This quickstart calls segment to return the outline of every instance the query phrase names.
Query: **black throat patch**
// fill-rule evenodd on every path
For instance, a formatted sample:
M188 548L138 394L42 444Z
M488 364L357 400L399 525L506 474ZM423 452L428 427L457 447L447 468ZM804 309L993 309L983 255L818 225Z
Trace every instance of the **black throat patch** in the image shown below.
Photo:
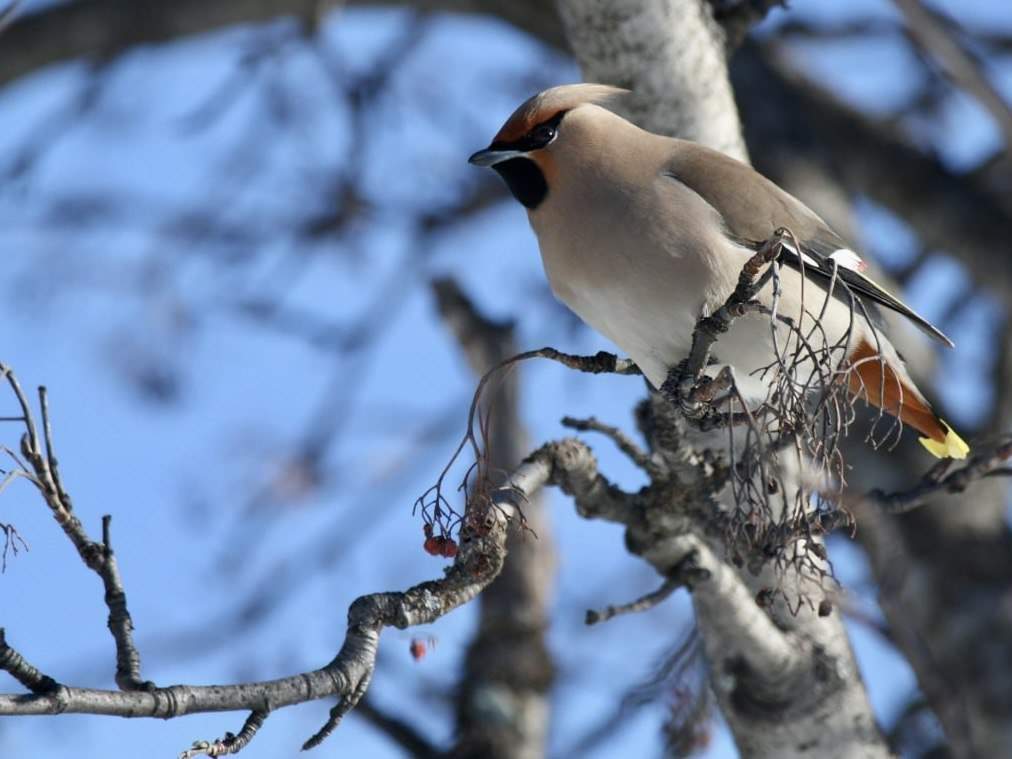
M498 163L493 167L503 178L513 196L528 209L534 209L543 202L548 192L548 185L541 170L534 161L523 157L517 157Z

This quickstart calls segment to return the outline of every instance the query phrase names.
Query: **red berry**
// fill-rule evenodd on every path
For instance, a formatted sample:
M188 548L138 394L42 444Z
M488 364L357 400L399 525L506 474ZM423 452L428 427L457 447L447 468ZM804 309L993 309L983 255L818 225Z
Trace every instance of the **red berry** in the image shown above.
M425 657L427 650L425 642L419 639L412 639L409 649L411 655L415 661L418 661Z

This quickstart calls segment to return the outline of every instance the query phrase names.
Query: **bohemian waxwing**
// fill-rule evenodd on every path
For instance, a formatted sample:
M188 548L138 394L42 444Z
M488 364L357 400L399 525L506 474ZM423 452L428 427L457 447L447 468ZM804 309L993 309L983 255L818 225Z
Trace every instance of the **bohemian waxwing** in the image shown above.
M828 348L836 367L849 371L848 389L921 432L923 445L937 457L965 458L970 448L932 409L912 380L896 350L871 320L864 300L899 312L938 341L953 345L939 330L865 275L866 265L818 215L749 166L696 143L648 133L603 106L628 92L600 84L573 84L549 89L525 101L509 118L489 146L470 157L470 163L495 168L526 211L538 239L544 268L554 294L583 320L628 353L655 388L660 388L670 370L688 355L697 318L721 306L733 290L744 264L779 227L789 229L801 250L789 242L781 257L780 292L774 305L774 282L762 289L758 298L782 317L775 331L768 315L754 314L739 318L715 346L719 358L733 367L740 390L751 400L766 397L765 372L793 333L782 323L785 316L811 341Z

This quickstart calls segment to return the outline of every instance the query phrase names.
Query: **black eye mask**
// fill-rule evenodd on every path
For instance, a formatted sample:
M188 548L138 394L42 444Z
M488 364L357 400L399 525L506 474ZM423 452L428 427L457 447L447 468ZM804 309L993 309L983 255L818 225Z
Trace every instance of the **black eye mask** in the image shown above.
M564 110L557 113L549 119L533 127L522 137L511 142L497 141L488 146L493 150L515 150L527 152L543 148L556 138L559 125L567 112Z
M517 157L498 163L493 167L503 178L513 196L528 209L534 209L543 202L548 193L548 185L543 173L534 161L525 157ZM502 142L493 143L489 148L495 150L514 150L528 152L542 148L551 143L557 137L559 125L567 111L560 111L549 119L537 125L521 138L508 143Z

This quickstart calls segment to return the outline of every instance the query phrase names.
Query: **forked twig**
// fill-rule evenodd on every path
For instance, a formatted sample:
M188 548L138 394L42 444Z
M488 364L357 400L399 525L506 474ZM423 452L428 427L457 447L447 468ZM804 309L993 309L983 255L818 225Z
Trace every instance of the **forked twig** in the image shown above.
M29 402L11 367L0 364L0 374L8 383L22 411L19 421L26 428L21 440L21 452L26 462L20 462L15 454L7 449L8 453L21 467L15 476L23 476L36 486L57 522L74 545L82 561L101 578L105 589L105 600L109 611L108 626L116 644L116 683L123 690L151 689L154 685L140 678L140 657L133 640L133 622L128 610L125 591L110 540L110 515L103 516L102 543L91 540L79 519L74 515L71 500L64 487L55 451L47 392L45 387L39 387L38 393L42 424L41 435Z

